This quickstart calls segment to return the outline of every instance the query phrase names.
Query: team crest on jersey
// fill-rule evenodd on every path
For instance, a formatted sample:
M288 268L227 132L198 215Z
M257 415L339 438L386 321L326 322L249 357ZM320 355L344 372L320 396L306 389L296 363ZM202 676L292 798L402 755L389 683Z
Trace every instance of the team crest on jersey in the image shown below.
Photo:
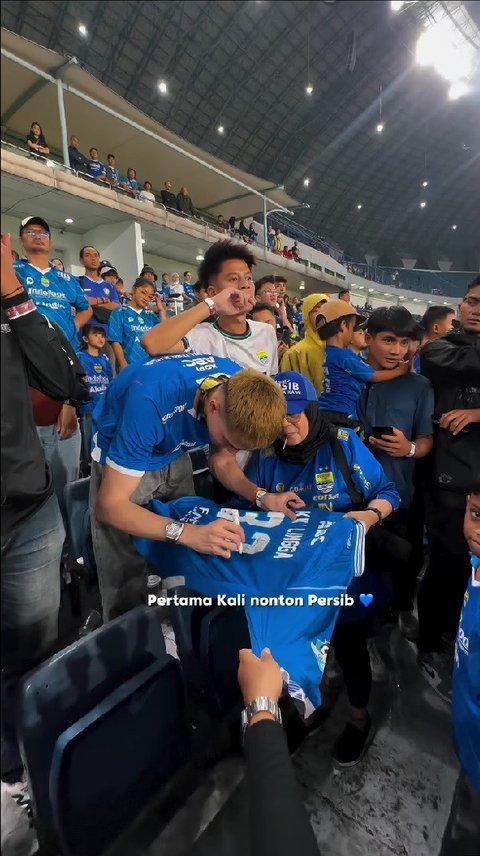
M48 286L50 283L48 278L43 276L42 276L41 280L41 284L44 285Z
M279 493L283 492L285 488L284 487L284 483L277 483L275 487L275 491Z
M349 440L349 436L347 431L343 429L339 429L337 432L337 439L347 441Z
M328 472L315 473L315 480L317 487L323 490L324 494L328 494L332 492L334 488L334 476L332 471L326 471Z
M261 363L264 364L268 359L268 353L264 350L260 350L257 354L257 356Z
M108 288L104 288L103 291L103 293L107 296L109 296L110 293Z
M311 642L311 648L315 656L320 671L323 673L325 667L329 649L330 646L328 641L326 640L317 639L315 642Z
M94 371L97 373L101 373L103 368L101 364L97 363L98 364L94 364Z

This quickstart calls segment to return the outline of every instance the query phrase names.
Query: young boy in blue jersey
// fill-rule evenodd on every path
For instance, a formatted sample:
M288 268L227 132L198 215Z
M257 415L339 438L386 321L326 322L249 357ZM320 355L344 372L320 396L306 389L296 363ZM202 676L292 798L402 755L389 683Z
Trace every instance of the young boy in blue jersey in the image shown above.
M453 676L452 711L454 741L462 770L456 786L449 819L443 840L440 856L463 856L480 852L480 479L468 497L464 521L464 535L471 553L472 571L466 592L456 640Z
M90 176L96 180L101 182L105 182L106 178L106 173L105 168L103 164L99 159L98 154L98 150L92 146L89 151L90 158L88 166L88 172Z
M167 500L194 495L191 460L186 453L211 443L210 468L228 490L255 502L260 491L263 509L293 514L287 504L299 504L295 493L267 494L247 479L236 461L237 452L267 447L280 432L285 418L285 400L278 385L271 379L254 370L243 370L230 360L207 355L175 354L129 366L111 383L95 408L93 416L93 441L90 504L93 542L105 621L145 602L148 570L147 564L133 548L130 536L181 543L196 551L228 558L244 539L242 528L222 519L204 527L176 524L144 508L152 498ZM247 301L239 290L238 299Z
M92 400L78 408L81 419L82 447L82 458L84 463L88 465L90 461L92 414L99 397L104 394L112 378L112 370L108 358L102 353L106 340L104 329L101 325L89 324L84 327L82 335L82 348L79 355L80 361L85 371L85 381Z
M159 316L150 310L149 306L155 295L154 285L144 277L140 277L133 285L131 299L126 306L122 306L114 311L110 317L107 335L108 339L112 345L119 369L122 370L132 363L146 360L146 353L139 342L145 334L149 330L159 322Z
M366 383L375 383L392 380L405 374L410 370L410 362L403 362L388 370L376 371L349 349L356 328L365 322L367 318L358 314L356 309L345 300L328 300L322 307L322 314L318 316L316 324L318 334L321 340L326 342L324 368L323 390L319 398L320 407L334 424L343 424L353 427L358 420L357 407L359 397Z

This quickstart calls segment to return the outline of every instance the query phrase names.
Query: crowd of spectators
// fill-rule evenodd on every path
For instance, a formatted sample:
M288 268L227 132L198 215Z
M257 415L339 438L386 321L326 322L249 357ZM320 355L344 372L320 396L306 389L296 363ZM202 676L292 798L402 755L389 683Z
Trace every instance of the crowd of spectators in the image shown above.
M356 310L348 290L291 300L285 277L271 274L254 280L256 230L219 215L217 227L228 235L207 250L194 284L192 272L160 274L146 264L134 282L124 283L114 262L90 245L79 251L84 273L79 279L66 270L61 259L53 258L50 224L40 215L23 219L19 234L22 258L13 261L9 240L2 242L2 320L12 345L5 376L9 398L2 401L2 434L8 447L1 482L7 534L1 590L9 595L21 545L32 595L21 607L2 609L6 643L2 668L9 678L2 728L2 781L19 789L23 769L14 731L12 694L21 676L46 655L57 634L61 572L67 577L76 560L69 543L64 487L82 474L90 476L91 533L104 623L147 601L147 565L133 545L133 537L180 543L192 552L230 559L242 550L245 534L240 524L221 518L205 526L174 522L146 508L153 497L165 501L196 494L189 451L210 444L209 466L216 495L261 511L280 512L291 518L306 505L341 514L361 523L368 538L362 589L373 593L369 609L340 610L324 679L340 668L350 704L349 717L331 752L338 768L357 765L374 739L375 726L369 705L373 675L387 670L375 646L376 630L389 618L416 647L420 673L445 703L452 703L453 645L467 585L478 610L479 572L472 574L470 552L480 555L479 507L480 461L480 277L471 282L460 306L458 322L449 307L430 307L421 327L405 307ZM460 636L457 645L455 731L465 790L472 805L480 788L480 710L476 666ZM120 176L113 153L102 163L94 147L85 158L73 136L69 148L71 166L90 179L120 188L151 205L156 199L148 180L140 191L133 167ZM176 196L167 180L160 201L169 209L196 216L186 186ZM282 246L280 231L268 229L268 245L274 252L297 261L298 245ZM27 141L34 157L49 153L41 127L34 122ZM471 630L470 646L479 661L479 628ZM34 562L25 559L33 541L40 545ZM300 722L305 735L317 724L314 719ZM358 579L348 591L360 592ZM424 564L424 536L429 544Z

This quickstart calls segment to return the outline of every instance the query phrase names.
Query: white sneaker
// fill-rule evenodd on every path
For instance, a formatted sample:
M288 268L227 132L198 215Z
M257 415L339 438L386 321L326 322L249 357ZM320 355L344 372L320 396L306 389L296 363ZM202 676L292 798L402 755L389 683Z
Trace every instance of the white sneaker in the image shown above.
M377 682L386 681L388 670L385 662L379 653L374 639L369 639L367 642L367 647L369 655L372 675L372 680Z
M1 850L2 856L34 856L38 851L38 842L33 823L30 799L26 783L21 782L10 785L1 781Z
M452 658L440 653L434 652L419 652L417 661L421 672L430 685L439 696L446 702L451 704L452 698Z

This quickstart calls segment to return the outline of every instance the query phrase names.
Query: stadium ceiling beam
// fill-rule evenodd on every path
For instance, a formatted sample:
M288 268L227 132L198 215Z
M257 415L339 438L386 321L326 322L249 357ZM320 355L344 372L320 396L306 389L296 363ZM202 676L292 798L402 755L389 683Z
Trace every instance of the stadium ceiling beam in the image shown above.
M136 73L133 76L126 91L124 96L127 101L130 101L131 95L136 89L151 60L152 52L157 44L158 42L158 30L153 26L151 36L147 46L143 51L143 56L141 61L138 66ZM168 24L173 17L176 11L176 7L174 3L173 6L170 10L170 14L166 15L162 20L162 26ZM137 6L141 6L140 2Z
M64 1L60 8L59 13L55 17L53 22L53 26L50 33L47 46L50 49L54 49L55 46L58 40L62 25L68 9L68 2Z
M17 97L11 105L2 115L0 121L2 126L7 125L8 121L28 102L50 82L47 78L41 77L34 82L27 90ZM52 72L52 76L57 80L62 78L67 68L74 64L78 64L76 58L71 58L60 65L56 71Z
M278 40L288 39L288 35L291 31L292 26L290 21L277 37L273 39L269 49L265 52L260 54L258 59L255 64L251 67L240 82L232 91L228 99L224 102L215 119L212 123L213 128L225 113L231 102L238 97L238 93L242 91L243 86L254 76L256 71L265 67L270 57L277 49ZM237 113L237 120L233 126L228 131L228 136L232 136L244 120L245 111ZM219 155L220 157L223 146L219 146ZM223 73L225 69L220 69L219 76Z
M177 98L173 101L169 111L165 120L165 124L168 125L172 112L174 112L176 104L188 93L198 75L199 71L197 66L195 66L184 85L178 93ZM244 14L244 2L236 4L236 9L232 15L228 23L228 30L234 26L236 20ZM225 32L222 30L216 42L208 47L208 54L213 56L217 48L225 38ZM209 8L211 3L206 3L197 22L197 32L199 28L198 25L207 15L210 18ZM189 121L181 128L180 135L183 135L186 129L190 126L191 122Z
M143 9L143 2L135 2L134 11L129 14L123 27L119 29L117 38L111 49L110 56L110 61L104 74L101 79L102 83L107 86L109 85L115 68L119 65L118 57L121 55L125 46L129 40ZM153 27L156 38L158 39L158 31ZM108 5L105 1L102 6L106 7ZM150 55L147 56L150 60Z

